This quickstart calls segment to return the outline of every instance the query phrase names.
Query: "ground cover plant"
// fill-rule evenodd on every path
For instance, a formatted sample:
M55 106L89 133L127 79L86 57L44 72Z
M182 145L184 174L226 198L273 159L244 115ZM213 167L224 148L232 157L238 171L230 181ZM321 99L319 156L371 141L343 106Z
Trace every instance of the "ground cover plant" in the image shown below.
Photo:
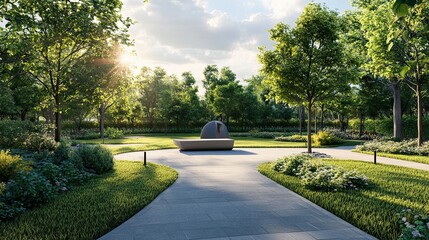
M417 146L417 142L415 139L399 141L386 140L382 139L376 139L372 141L366 142L361 145L357 145L355 151L368 154L373 154L374 151L377 151L377 155L380 156L399 159L403 160L429 164L429 142L424 142L422 146Z
M354 170L368 177L370 184L368 189L362 189L358 191L315 191L305 187L298 178L280 173L272 169L272 163L265 163L260 165L258 169L261 173L282 185L306 198L342 218L354 225L380 239L398 239L402 233L398 221L400 220L397 215L404 209L412 209L420 212L429 211L429 175L427 171L418 170L394 166L378 164L376 165L364 162L339 160L322 160L328 164L342 167L348 170Z
M177 177L177 172L168 167L149 163L146 167L140 162L117 161L114 171L97 176L84 185L77 187L72 191L65 193L42 207L23 213L11 221L0 222L0 239L95 239L103 235L129 218L148 204L157 196L175 181Z
M272 164L272 169L278 172L288 175L298 177L301 181L302 185L310 189L316 190L335 191L351 189L356 190L368 187L368 178L365 176L353 170L352 171L336 166L326 164L319 159L321 158L315 158L308 154L300 154L282 158L281 158Z
M103 147L98 145L94 146L84 146L74 149L65 143L61 143L54 152L45 151L31 154L27 153L24 158L18 155L13 155L6 151L0 151L0 173L2 173L1 179L3 188L0 195L0 221L8 220L25 211L45 204L61 194L87 181L95 174L102 174L111 171L114 165L113 156L110 151Z

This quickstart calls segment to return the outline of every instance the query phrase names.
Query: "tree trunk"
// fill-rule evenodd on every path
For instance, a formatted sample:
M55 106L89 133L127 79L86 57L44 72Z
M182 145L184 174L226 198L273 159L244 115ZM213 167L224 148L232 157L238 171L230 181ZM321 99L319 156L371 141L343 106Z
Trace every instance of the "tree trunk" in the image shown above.
M61 140L61 126L62 128L61 110L59 97L57 94L55 97L55 140L56 142L60 142Z
M324 104L322 104L321 109L321 114L320 129L323 130L324 128Z
M61 114L58 108L55 112L55 140L56 142L60 142L61 140L61 131L62 123Z
M307 121L308 119L307 126L307 151L308 153L312 153L312 147L311 130L311 120L312 106L310 102L308 105L308 114Z
M315 133L316 135L318 131L317 124L317 107L315 107L314 110L315 111L314 114L314 125Z
M391 86L393 94L393 101L394 99L393 108L393 121L394 127L393 131L394 135L394 138L401 139L402 135L401 136L402 128L402 116L401 111L402 113L401 106L401 98L400 87L400 83L401 82L397 81L391 83Z
M302 135L302 124L303 126L302 121L302 107L300 106L298 107L298 111L299 127L299 134Z
M360 121L359 130L359 138L361 138L363 134L364 128L364 114L361 112L360 111L359 117Z
M27 110L22 110L20 113L21 120L24 121L25 121L27 113Z
M417 81L416 90L417 100L417 104L418 116L417 123L418 137L417 135L418 146L421 146L423 142L422 129L422 120L423 116L422 112L423 108L422 109L423 102L422 104L421 86L421 82L420 84L418 78Z
M99 111L100 117L99 122L100 120L99 124L100 138L104 139L104 127L105 113L106 109L104 108L106 108L104 103L103 102L100 106Z

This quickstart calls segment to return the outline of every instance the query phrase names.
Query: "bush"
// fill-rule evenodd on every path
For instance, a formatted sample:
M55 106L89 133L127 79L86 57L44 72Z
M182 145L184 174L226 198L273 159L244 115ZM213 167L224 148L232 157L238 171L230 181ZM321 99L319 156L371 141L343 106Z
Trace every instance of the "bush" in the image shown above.
M31 165L20 157L20 156L15 155L15 156L12 155L7 151L0 150L0 181L6 182L15 177L18 172L23 171L28 171L32 169Z
M306 154L302 154L298 155L294 155L289 157L281 158L274 163L273 166L273 170L284 173L285 174L295 176L299 173L301 166L307 161L312 159L312 157Z
M100 134L97 132L88 132L86 133L85 133L75 137L76 139L85 140L98 139L100 138Z
M22 206L26 208L30 208L41 205L51 199L54 195L54 189L51 183L42 175L36 172L33 171L29 172L22 172L18 173L16 177L12 180L7 183L5 191L3 195L6 204L11 205L15 203L22 203Z
M303 185L308 188L315 190L336 191L344 189L351 189L356 190L368 186L368 181L367 177L354 171L347 171L342 168L323 164L321 161L315 161L314 158L307 154L301 154L285 158L282 158L276 161L272 166L273 170L283 173L287 175L296 176L300 178Z
M55 189L56 191L60 190L64 190L66 187L67 179L63 177L60 167L52 163L45 163L41 166L40 166L38 170L42 176L43 175L46 178Z
M419 213L410 209L402 210L402 212L398 213L399 221L398 221L400 225L402 233L399 240L422 239L422 240L429 239L429 215Z
M352 189L356 190L359 188L367 187L368 183L368 179L363 175L361 175L354 171L347 171L342 168L326 165L321 165L313 171L300 172L302 182L304 186L311 189L332 191L336 191L342 189Z
M52 129L52 125L33 123L34 122L24 121L4 120L0 122L0 146L6 148L20 148L32 150L48 149L53 150L55 147L55 145L51 135Z
M89 170L97 174L105 173L106 172L112 170L114 165L112 153L104 147L98 145L94 146L84 145L83 147L79 148L78 153L82 160L84 167Z
M334 136L333 134L326 131L319 131L317 134L312 137L314 142L314 146L318 146L331 145L338 144L342 142L342 140Z
M290 136L285 136L277 137L276 136L275 141L292 142L307 142L307 136L305 135L292 135Z
M37 133L30 133L27 137L25 141L24 140L22 148L34 151L39 151L46 150L51 151L56 149L57 145L57 144L52 137L43 134Z
M123 131L116 128L109 128L111 127L107 128L105 132L105 136L112 139L119 139L124 137L124 135Z
M359 151L372 151L370 152L377 151L387 153L399 154L416 155L429 156L429 142L424 142L421 147L417 145L417 140L413 139L410 140L396 141L380 139L376 139L374 140L355 147Z
M54 157L53 162L57 164L60 164L61 162L69 160L72 156L73 154L73 150L69 143L63 142L61 142L55 150L54 153Z

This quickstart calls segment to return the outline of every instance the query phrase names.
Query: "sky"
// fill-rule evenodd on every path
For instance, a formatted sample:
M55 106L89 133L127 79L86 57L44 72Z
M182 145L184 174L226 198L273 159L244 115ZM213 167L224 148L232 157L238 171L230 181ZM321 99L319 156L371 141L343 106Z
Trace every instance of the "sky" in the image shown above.
M154 68L158 66L164 68L168 74L175 74L180 80L182 72L191 71L200 87L204 69L208 64L215 64L220 68L224 66L230 67L240 81L257 74L260 67L257 59L258 47L265 46L269 48L274 44L269 40L268 30L280 22L286 23L292 26L306 5L311 2L324 3L327 7L340 13L352 9L348 0L214 0L149 0L148 4L141 0L123 0L123 15L132 19L137 22L130 27L130 34L135 44L128 50L134 52L123 56L123 60L134 67L136 72L143 66Z

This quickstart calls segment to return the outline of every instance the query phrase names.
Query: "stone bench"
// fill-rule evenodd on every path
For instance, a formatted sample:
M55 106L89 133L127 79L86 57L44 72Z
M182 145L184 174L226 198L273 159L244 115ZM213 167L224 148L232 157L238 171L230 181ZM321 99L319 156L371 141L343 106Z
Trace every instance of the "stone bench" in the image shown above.
M205 139L174 139L173 141L176 146L181 150L185 151L194 150L232 150L234 145L234 141L233 139L225 138L209 138Z

